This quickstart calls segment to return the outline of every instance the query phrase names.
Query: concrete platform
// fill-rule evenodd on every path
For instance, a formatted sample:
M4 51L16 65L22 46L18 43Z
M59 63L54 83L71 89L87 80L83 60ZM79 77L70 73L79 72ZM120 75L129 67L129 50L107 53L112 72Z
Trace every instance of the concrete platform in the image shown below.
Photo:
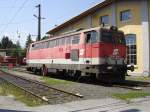
M110 98L104 99L86 100L82 101L78 101L64 104L54 105L49 105L37 107L30 108L32 107L27 107L27 106L17 101L12 97L2 97L1 95L0 100L0 112L150 112L150 107L149 109L150 103L150 97L133 100L131 103L127 103L127 102L114 99Z

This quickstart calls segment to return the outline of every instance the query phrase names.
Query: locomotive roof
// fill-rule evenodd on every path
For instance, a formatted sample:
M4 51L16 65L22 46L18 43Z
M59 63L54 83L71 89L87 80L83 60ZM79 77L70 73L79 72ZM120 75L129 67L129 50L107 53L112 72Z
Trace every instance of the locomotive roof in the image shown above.
M79 34L83 32L89 32L87 31L97 30L101 28L102 27L95 27L97 28L92 28L78 31L73 33L66 34L64 35L58 36L51 38L39 41L32 43L33 44L45 42L51 40L56 40L56 39L65 37Z
M105 7L109 5L113 2L117 0L106 0L102 2L89 9L82 13L77 16L76 16L69 20L58 26L53 29L48 31L47 34L52 34L67 26L68 25L69 25L83 18L84 17L89 15L101 8Z
M111 27L110 28L106 27L96 27L94 28L86 29L75 32L63 35L59 36L58 36L51 38L39 41L32 43L33 44L45 42L51 40L55 40L61 38L75 35L80 34L83 32L89 32L90 31L102 29L109 30ZM122 31L118 30L118 31L124 33Z

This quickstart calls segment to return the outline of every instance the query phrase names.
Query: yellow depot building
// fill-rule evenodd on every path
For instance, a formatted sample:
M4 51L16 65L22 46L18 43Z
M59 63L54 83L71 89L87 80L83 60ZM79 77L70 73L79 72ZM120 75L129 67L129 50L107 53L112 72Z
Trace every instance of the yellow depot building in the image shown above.
M150 0L105 0L104 2L100 3L84 12L60 25L49 31L48 34L55 36L64 34L66 32L79 29L81 28L86 29L101 26L103 22L107 26L116 26L125 33L126 37L126 43L129 49L128 48L127 55L127 63L130 64L134 64L136 68L133 74L134 75L139 75L146 71L148 72L150 68L150 46L149 48L150 42L150 35L149 37L150 29L150 23L149 25L150 17Z

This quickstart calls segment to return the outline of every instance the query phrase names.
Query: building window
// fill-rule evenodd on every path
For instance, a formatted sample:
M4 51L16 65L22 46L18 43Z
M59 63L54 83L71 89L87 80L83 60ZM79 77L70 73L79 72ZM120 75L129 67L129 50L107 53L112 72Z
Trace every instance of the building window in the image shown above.
M120 14L120 20L122 21L126 21L130 20L132 15L130 10L124 10L126 11L122 11Z
M107 15L103 16L101 16L100 19L100 24L108 25L109 23L109 16Z
M136 65L137 63L137 52L136 39L136 35L134 34L128 34L127 36L126 34L126 39L127 53L127 64L132 64Z

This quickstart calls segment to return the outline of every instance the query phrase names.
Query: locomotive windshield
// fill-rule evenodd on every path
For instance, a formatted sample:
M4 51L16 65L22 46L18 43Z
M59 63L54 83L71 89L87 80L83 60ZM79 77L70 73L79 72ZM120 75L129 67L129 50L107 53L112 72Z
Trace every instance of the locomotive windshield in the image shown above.
M106 42L118 44L125 44L125 40L124 35L122 32L117 31L113 32L109 30L102 30L101 33L101 39L99 39L103 42Z
M113 43L114 41L113 37L109 30L102 30L101 33L101 40L102 42L106 42Z

